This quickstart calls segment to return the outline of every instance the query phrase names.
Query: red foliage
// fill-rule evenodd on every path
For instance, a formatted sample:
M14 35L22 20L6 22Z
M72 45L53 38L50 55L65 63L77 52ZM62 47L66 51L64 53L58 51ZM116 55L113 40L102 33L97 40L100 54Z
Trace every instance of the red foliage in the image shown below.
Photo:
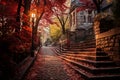
M23 14L22 17L23 22L29 24L30 24L29 20L29 16L25 14Z
M8 0L10 1L6 0L1 0L0 3L1 4L3 5L0 5L0 18L4 17L3 16L8 19L7 20L6 23L7 21L6 25L7 24L6 26L11 28L14 29L19 29L20 23L18 22L16 22L16 17L18 4L17 1L13 0Z
M5 55L9 56L10 58L16 62L17 61L23 60L26 56L27 55L29 55L31 46L31 28L28 26L24 26L22 27L22 31L20 31L18 30L18 33L17 30L17 29L21 29L20 28L20 23L16 21L17 13L18 4L17 1L19 0L0 0L0 20L3 16L4 17L8 20L4 21L7 22L5 26L1 26L4 27L5 27L5 31L3 30L4 31L0 30L3 32L8 34L5 34L1 36L0 37L0 52L5 53ZM23 15L23 19L26 21L30 20L29 19L29 17L25 15ZM21 10L23 11L23 6ZM21 57L20 59L19 58L20 57Z
M79 6L81 7L77 8L77 12L87 9L92 10L96 8L95 5L92 0L78 0L84 4L84 6Z
M27 42L27 43L30 43L31 42L31 32L29 31L28 30L30 30L30 28L26 28L24 29L20 32L20 38L22 42ZM27 30L27 29L29 29Z
M53 22L51 16L55 15L56 13L54 13L53 8L56 7L58 9L62 11L65 11L65 9L67 9L67 7L65 6L65 3L67 0L40 0L40 3L36 4L38 2L35 0L34 3L33 2L31 7L31 11L34 12L36 11L38 16L39 15L40 16L44 10L44 13L41 19L43 19L44 20L45 19L47 21L48 24L54 24L54 23L56 24L55 22ZM42 24L42 26L44 25ZM38 5L38 4L40 4ZM58 24L57 24L58 25Z
M16 54L20 53L29 52L30 51L31 43L31 32L26 29L23 29L22 31L18 33L19 32L16 32L11 35L5 36L5 37L1 39L0 44L2 44L1 47L4 45L6 49L3 50L9 49L9 52L14 53L18 53Z
M55 5L53 6L58 8L62 11L64 11L65 8L66 10L67 6L66 7L65 2L68 0L54 0L54 3L51 4Z
M32 32L32 28L31 28L27 26L23 26L23 28L22 26L23 30L28 31L30 34Z
M20 44L12 45L10 46L9 49L11 53L15 53L19 55L19 54L23 53L21 54L25 53L29 53L30 52L30 48L31 44L27 43L22 43L24 44Z
M6 3L6 0L1 0L0 3L0 5L4 5L5 7Z
M2 7L2 11L0 11L0 15L1 14L8 17L15 16L17 11L17 2L16 2L13 0L5 1L7 0L2 0L0 3L1 5L2 3L1 9Z

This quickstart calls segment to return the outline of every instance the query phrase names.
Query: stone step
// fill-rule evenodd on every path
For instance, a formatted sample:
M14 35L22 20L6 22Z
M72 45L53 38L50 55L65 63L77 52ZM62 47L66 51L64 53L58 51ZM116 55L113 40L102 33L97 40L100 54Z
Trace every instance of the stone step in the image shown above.
M65 48L61 50L63 51L70 51L77 52L90 51L96 51L96 48L89 48L81 49L71 48L65 49Z
M85 47L90 46L95 46L95 44L71 44L70 47L78 47L87 46Z
M94 53L94 51L90 53L89 51L83 52L79 52L75 54L75 52L70 51L68 52L72 52L70 53L72 54L64 53L64 55L61 55L59 54L62 59L66 61L68 62L66 63L73 65L72 67L78 67L73 69L75 70L85 77L85 80L100 80L102 79L107 80L111 80L115 79L115 80L117 79L115 78L120 79L120 67L115 67L114 62L110 61L109 59L107 55L105 53L99 52L96 53L96 50ZM103 58L104 56L104 59L107 58L104 62ZM92 54L97 54L95 55L90 55ZM96 61L95 58L97 59ZM99 59L96 58L101 58ZM56 51L58 51L57 49Z
M62 56L65 58L76 61L77 62L86 64L90 65L94 67L99 67L97 68L102 67L115 67L116 66L114 62L109 60L105 61L100 61L90 60L78 57L66 56Z
M86 80L117 80L115 79L119 80L120 78L120 74L104 74L94 75L89 72L87 72L84 70L78 67L71 64L67 62L65 63L79 74L83 76L82 77Z
M78 44L80 43L76 44L69 44L73 47L80 46L78 47L83 46L89 46L96 45L96 43L95 42L91 43L93 42L86 42L88 43L84 43Z
M70 43L73 45L80 44L78 45L83 44L90 44L94 43L95 45L96 41L97 40L89 40L91 41L87 41L76 43Z
M69 45L74 46L78 46L91 45L96 45L96 42L83 42L83 43L71 44Z
M90 56L107 56L107 54L101 51L72 51L66 50L68 51L62 51L63 54L76 54L77 56L77 54Z
M109 67L99 68L88 65L84 64L82 64L73 60L65 58L61 58L68 62L74 65L80 67L78 68L84 69L84 70L93 74L101 74L99 73L106 74L115 74L113 73L117 74L115 73L120 73L120 67Z
M101 79L106 80L115 80L113 79L117 80L115 79L119 80L120 78L120 67L117 67L113 64L115 63L111 61L105 53L100 51L101 52L98 52L94 51L90 53L89 51L83 52L85 51L81 52L67 51L71 53L70 54L66 53L61 53L63 54L57 53L61 59L62 59L68 63L65 64L70 64L69 66L73 68L75 70L85 78L85 80L103 80ZM57 50L54 51L59 52L58 48ZM94 66L97 64L99 66ZM107 58L109 59L104 59ZM100 60L103 59L105 60ZM90 56L90 60L89 58ZM96 57L96 61L95 59ZM98 58L100 59L97 59ZM73 66L70 66L71 65Z
M88 54L76 54L73 53L69 54L63 54L67 56L72 56L73 57L86 59L90 60L99 61L105 61L110 60L109 56L107 55L102 56L98 56L90 55L88 57Z
M82 48L80 49L87 48L95 48L97 46L95 45L91 45L93 44L89 45L77 45L75 46L71 45L70 48ZM68 46L64 46L63 48L68 48Z
M57 55L61 55L62 52L61 52L60 48L52 48L52 51Z
M62 50L67 51L96 51L96 48L84 48L86 49L80 48L65 48Z

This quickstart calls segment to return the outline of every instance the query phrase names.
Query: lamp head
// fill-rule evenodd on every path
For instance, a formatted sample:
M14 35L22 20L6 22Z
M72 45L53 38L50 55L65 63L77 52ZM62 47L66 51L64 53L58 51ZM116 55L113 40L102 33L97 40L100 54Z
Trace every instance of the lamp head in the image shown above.
M35 13L32 13L31 17L34 18L36 17Z

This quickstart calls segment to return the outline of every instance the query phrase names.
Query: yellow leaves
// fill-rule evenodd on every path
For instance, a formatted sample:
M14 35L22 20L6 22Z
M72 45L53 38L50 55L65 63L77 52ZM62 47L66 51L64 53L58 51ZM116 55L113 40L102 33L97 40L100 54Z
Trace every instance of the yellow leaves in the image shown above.
M57 27L56 24L52 24L54 25L50 25L50 33L51 37L55 39L59 37L61 35L61 31L60 27Z

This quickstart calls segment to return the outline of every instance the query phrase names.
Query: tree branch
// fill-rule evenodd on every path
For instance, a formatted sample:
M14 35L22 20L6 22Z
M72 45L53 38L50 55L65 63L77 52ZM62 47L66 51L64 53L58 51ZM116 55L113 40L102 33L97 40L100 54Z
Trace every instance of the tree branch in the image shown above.
M57 14L56 16L59 21L61 25L63 24L59 16Z
M36 25L34 26L38 27L39 22L42 17L44 13L44 9L41 14L38 18L36 22Z
M65 21L65 25L68 19L68 14Z

